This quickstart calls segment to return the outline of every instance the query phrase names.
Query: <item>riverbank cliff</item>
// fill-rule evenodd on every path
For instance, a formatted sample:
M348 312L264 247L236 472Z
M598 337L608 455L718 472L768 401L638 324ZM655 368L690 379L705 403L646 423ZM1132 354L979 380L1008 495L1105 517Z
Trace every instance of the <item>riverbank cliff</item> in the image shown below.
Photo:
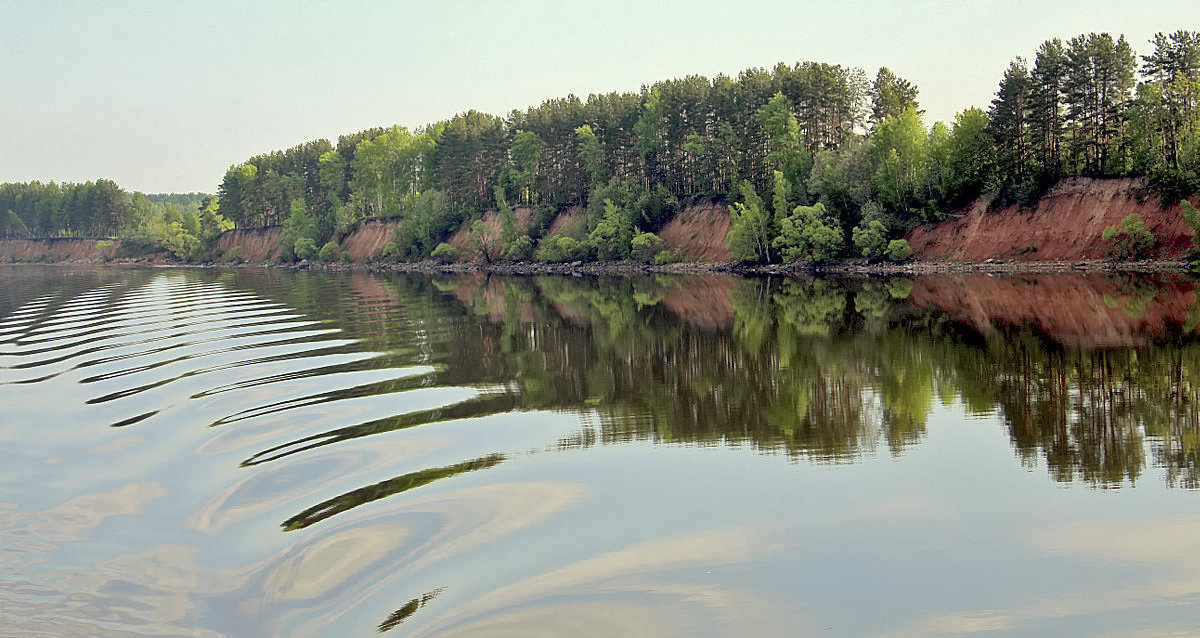
M279 264L279 227L230 230L219 237L212 252L224 263L269 265L330 270L353 269L416 271L489 272L504 274L625 274L639 272L726 272L746 274L783 274L805 272L864 274L910 274L936 272L1041 272L1123 270L1145 271L1186 269L1193 233L1184 220L1179 202L1165 207L1140 179L1067 178L1052 187L1031 207L995 207L989 198L982 198L940 223L915 228L905 236L915 253L908 263L867 264L862 259L821 264L796 263L752 267L732 261L723 241L730 228L730 217L721 204L705 203L685 207L658 232L667 250L674 251L682 260L674 264L650 265L634 262L486 262L472 249L465 228L446 239L462 257L455 262L382 262L378 256L401 223L397 220L366 220L340 240L344 261L328 263ZM122 258L120 240L51 238L0 240L0 262L37 262L174 263L166 253L153 253L136 259ZM1107 259L1108 242L1101 237L1106 226L1117 226L1129 214L1139 214L1157 242L1146 261L1118 262ZM553 221L547 234L566 231L584 221L581 209L567 209ZM519 225L526 229L532 222L531 210L518 210ZM495 212L485 215L484 222L499 227Z

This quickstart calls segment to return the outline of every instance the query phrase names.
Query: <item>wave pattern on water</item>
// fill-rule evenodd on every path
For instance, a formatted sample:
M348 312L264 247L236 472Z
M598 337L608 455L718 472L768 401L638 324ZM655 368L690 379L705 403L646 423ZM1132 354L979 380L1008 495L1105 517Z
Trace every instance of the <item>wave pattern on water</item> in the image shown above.
M182 635L192 633L196 618L168 613L155 604L129 610L101 591L137 590L157 599L209 597L244 587L244 580L276 563L260 557L229 573L209 572L206 582L147 581L119 566L205 552L213 540L166 528L144 534L160 555L121 554L118 546L104 550L117 555L106 563L79 562L88 552L87 532L71 533L59 523L64 505L77 517L86 510L55 501L55 491L35 488L35 482L101 491L79 502L103 504L114 494L147 501L86 514L87 527L113 525L171 500L163 496L225 489L219 479L210 489L195 479L247 473L228 496L212 500L200 529L244 531L264 518L294 531L366 504L499 464L507 456L486 450L447 460L442 452L424 460L425 443L405 444L401 454L381 455L388 444L323 451L328 444L395 431L456 416L466 418L513 406L479 399L504 395L503 387L441 385L428 341L449 336L406 316L407 309L397 299L336 289L356 311L351 323L289 305L287 288L246 289L227 278L182 271L137 273L117 282L53 281L47 293L24 299L0 299L13 308L0 318L0 403L17 407L12 416L24 431L0 432L0 441L18 437L27 450L9 476L27 477L20 485L0 479L10 503L0 504L0 538L16 542L28 559L0 569L0 624L22 630L43 627L45 636L77 633ZM57 445L76 452L70 463L48 466L38 461L38 450ZM173 467L154 470L160 448L167 444L193 450L190 458L175 448L160 460ZM271 481L288 476L291 489L281 492ZM270 472L252 467L270 460L281 467ZM51 424L40 430L26 431L31 423ZM286 547L294 541L277 539L267 543ZM260 512L247 520L239 511Z

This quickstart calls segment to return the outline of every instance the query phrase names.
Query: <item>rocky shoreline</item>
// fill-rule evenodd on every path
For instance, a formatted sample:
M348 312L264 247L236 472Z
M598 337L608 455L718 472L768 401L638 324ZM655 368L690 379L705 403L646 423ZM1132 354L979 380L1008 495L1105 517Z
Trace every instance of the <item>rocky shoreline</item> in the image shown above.
M624 276L642 274L728 274L746 276L793 276L797 275L880 276L981 273L988 274L1022 273L1113 272L1147 273L1192 271L1193 265L1187 262L1158 260L1128 261L1098 260L1048 261L1029 261L989 259L981 262L949 261L943 262L869 263L865 262L799 263L764 265L748 265L736 262L685 262L661 265L654 265L631 261L548 263L537 262L441 263L432 261L355 264L336 262L301 262L294 264L269 264L273 266L301 270L339 271L360 270L380 272L477 273L517 276L558 275L589 276Z
M361 263L306 261L291 263L280 262L206 263L191 264L164 260L125 260L70 259L53 262L11 262L11 264L64 265L98 265L116 267L152 266L157 267L242 268L273 268L308 271L344 271L442 273L482 273L510 276L566 275L575 276L627 276L643 274L727 274L743 276L894 276L940 274L1032 274L1116 272L1131 273L1188 272L1196 269L1196 265L1181 261L1155 260L1129 261L1099 260L1053 260L1035 261L988 259L981 262L959 261L914 261L902 263L839 262L750 265L734 262L686 262L658 265L632 261L548 263L539 262L445 263L432 261L412 262L375 262Z

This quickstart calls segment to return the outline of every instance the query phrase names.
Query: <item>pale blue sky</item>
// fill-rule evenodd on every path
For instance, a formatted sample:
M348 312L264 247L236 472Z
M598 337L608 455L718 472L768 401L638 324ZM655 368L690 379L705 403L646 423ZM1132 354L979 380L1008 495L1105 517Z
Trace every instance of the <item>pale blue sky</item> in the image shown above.
M1200 0L1038 1L845 0L834 2L772 2L767 0L662 2L650 0L577 3L559 0L400 2L360 1L104 1L0 0L0 181L113 179L130 191L215 191L226 168L255 154L380 125L420 126L472 108L500 115L562 95L637 89L656 80L691 75L735 74L744 68L812 60L864 68L871 77L881 64L917 84L928 124L971 106L987 107L1003 70L1014 56L1032 57L1041 41L1095 31L1124 33L1139 54L1155 32L1200 28Z

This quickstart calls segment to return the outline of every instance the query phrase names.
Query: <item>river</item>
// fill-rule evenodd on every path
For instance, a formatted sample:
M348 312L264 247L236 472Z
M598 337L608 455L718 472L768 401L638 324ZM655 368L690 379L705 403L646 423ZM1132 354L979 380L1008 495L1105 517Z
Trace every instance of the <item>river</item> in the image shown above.
M1047 275L959 276L854 280L663 276L638 278L439 276L239 269L0 266L0 634L16 636L476 636L1139 635L1188 635L1200 614L1200 339L1196 282L1184 276Z

